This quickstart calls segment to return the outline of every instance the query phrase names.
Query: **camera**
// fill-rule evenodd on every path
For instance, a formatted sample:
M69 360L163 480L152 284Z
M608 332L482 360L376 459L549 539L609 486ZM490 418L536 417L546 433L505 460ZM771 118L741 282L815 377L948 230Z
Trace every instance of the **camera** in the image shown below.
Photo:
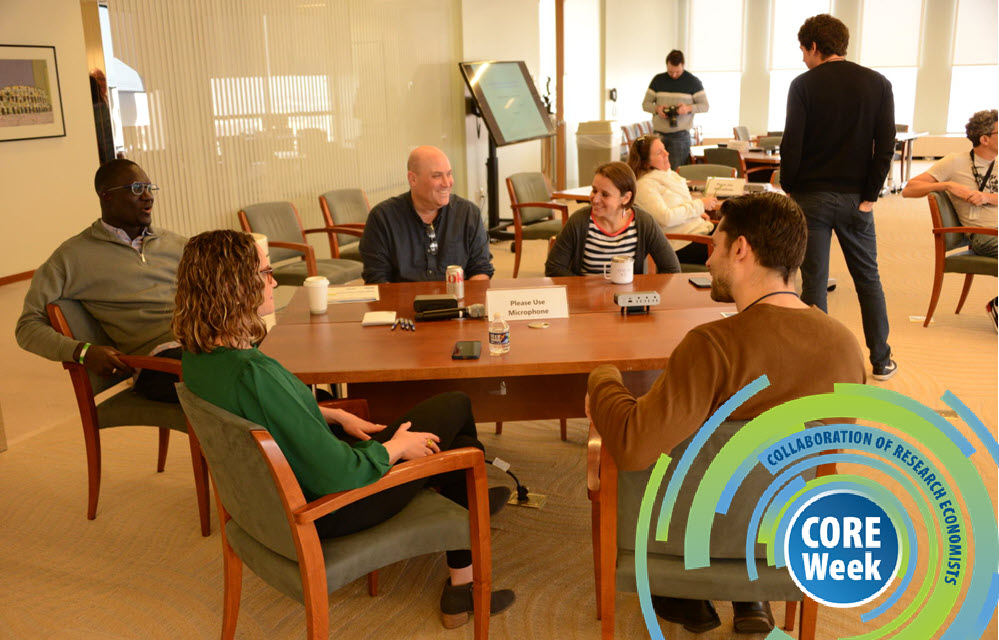
M664 111L670 127L676 127L677 125L679 114L677 105L672 105L665 108Z

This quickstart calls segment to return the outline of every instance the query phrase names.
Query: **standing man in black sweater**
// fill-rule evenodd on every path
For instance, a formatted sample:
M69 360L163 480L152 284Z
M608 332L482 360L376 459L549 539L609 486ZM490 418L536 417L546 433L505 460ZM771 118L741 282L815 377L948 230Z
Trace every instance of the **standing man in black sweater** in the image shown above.
M808 18L797 33L804 61L809 70L795 79L789 88L784 132L781 147L781 186L802 207L808 222L808 243L802 270L802 300L827 312L826 287L828 278L831 232L835 231L858 294L864 331L875 380L887 380L898 370L887 341L889 330L885 299L878 270L873 206L882 188L894 154L895 134L893 93L889 81L878 72L844 60L850 33L842 22L826 13Z

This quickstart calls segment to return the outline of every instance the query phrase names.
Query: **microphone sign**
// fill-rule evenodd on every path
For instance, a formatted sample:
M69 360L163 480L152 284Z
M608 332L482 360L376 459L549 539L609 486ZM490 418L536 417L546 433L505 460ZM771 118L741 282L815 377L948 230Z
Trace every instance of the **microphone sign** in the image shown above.
M842 608L859 606L872 600L884 592L894 579L900 565L900 541L894 524L882 507L866 496L849 491L838 490L820 494L803 505L792 518L785 537L785 557L790 574L801 590L820 603L832 607Z

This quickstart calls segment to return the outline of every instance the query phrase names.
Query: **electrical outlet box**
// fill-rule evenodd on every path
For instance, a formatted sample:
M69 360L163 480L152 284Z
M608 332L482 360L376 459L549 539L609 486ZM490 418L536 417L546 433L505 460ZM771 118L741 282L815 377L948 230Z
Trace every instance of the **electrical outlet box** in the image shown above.
M647 291L645 292L623 292L614 294L614 302L621 307L631 307L652 306L660 304L661 299L659 293L655 291Z

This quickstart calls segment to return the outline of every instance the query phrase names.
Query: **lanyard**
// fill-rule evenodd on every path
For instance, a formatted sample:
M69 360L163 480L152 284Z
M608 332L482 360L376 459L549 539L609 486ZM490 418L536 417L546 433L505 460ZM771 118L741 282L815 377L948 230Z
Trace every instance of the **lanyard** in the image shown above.
M766 298L777 295L784 294L794 295L795 297L799 297L797 293L793 291L776 291L764 295L759 298L750 304L744 309L742 311L744 312L759 302Z
M995 165L995 159L990 163L984 177L980 177L975 161L974 151L969 152L973 175L979 191L984 192L986 184L990 178Z

